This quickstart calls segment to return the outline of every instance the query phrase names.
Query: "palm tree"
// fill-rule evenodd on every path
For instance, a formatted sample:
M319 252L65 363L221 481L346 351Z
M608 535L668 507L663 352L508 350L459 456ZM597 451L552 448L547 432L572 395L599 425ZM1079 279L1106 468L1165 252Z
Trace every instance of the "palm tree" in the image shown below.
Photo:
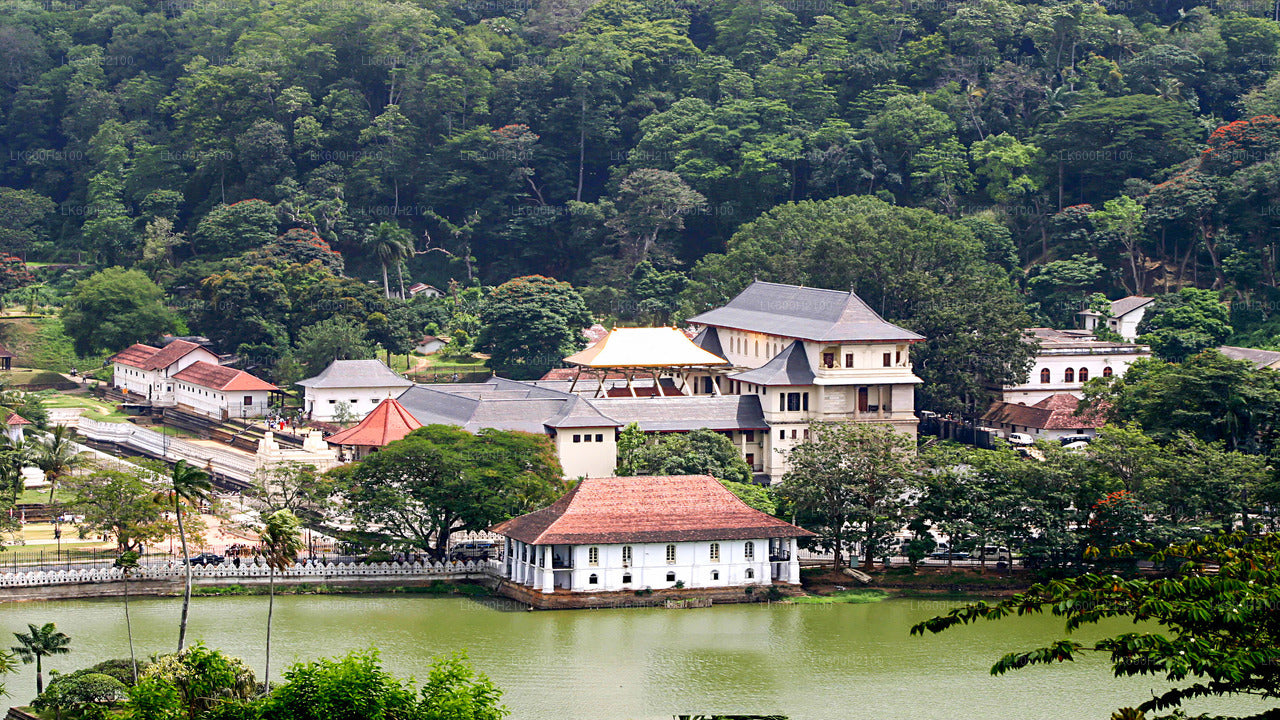
M70 637L57 630L54 623L47 623L41 627L28 623L29 634L13 633L20 644L10 648L24 664L36 663L37 696L43 692L42 657L69 653Z
M381 266L385 294L387 298L391 297L388 278L388 267L395 265L398 269L400 284L400 295L404 296L403 277L399 272L400 264L412 254L411 235L394 222L384 221L370 230L364 239L363 246L377 259Z
M139 553L135 551L126 551L119 556L112 565L115 567L121 569L124 582L124 607L134 684L136 685L138 680L136 658L134 650L128 601L128 586L130 574L139 568Z
M22 470L33 462L35 457L32 444L24 440L14 441L8 434L0 433L0 489L8 493L14 503L25 489L25 484Z
M18 659L16 655L10 652L6 652L0 651L0 675L16 673L19 667ZM8 697L10 695L5 684L0 683L0 697Z
M266 563L269 568L269 605L267 623L266 650L266 660L264 672L264 687L269 689L270 646L274 596L274 575L277 570L282 571L295 564L297 555L305 548L301 538L298 518L290 510L284 509L271 514L265 519L265 527L260 536Z
M182 509L183 501L194 503L206 499L212 487L209 475L201 470L190 465L184 460L179 460L174 466L171 476L174 511L176 515L185 574L185 588L179 629L178 648L179 653L184 647L192 585L192 570L188 553Z
M67 426L59 425L54 427L51 433L36 444L35 451L35 463L44 473L50 485L50 503L53 503L53 496L58 480L86 464L87 459L77 447Z

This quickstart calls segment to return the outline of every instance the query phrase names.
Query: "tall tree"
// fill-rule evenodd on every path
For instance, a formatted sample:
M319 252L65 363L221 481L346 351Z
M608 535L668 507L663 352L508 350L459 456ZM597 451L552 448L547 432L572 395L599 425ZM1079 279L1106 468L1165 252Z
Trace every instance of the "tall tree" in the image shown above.
M862 543L863 565L870 568L885 539L901 526L902 513L909 495L914 491L917 462L912 440L890 426L858 423L810 423L811 439L795 446L788 455L789 470L783 478L780 493L795 507L799 520L817 531L823 546L833 551L833 566L841 567L845 549L855 541Z
M541 276L526 276L513 279L495 288L485 300L481 313L482 330L477 341L478 348L491 354L489 365L496 373L515 379L536 379L560 364L562 358L580 349L583 345L581 330L591 324L591 319L581 296L570 284Z
M83 356L101 350L119 351L135 342L156 341L163 334L178 329L177 317L163 302L163 291L140 271L113 267L100 271L77 283L61 312L66 331L73 341L76 352Z
M43 471L50 486L50 502L53 502L54 492L61 478L88 464L88 458L79 448L68 425L56 425L48 435L38 441L35 449L36 455L36 466Z
M184 505L188 504L195 505L208 499L212 486L209 475L199 469L187 464L185 460L179 460L173 468L170 477L170 488L180 541L185 577L184 591L178 638L178 653L184 648L192 585L192 568L187 546L187 537L183 520Z
M391 298L388 280L388 268L395 265L399 277L400 297L405 297L402 272L400 270L403 262L413 254L412 237L408 231L400 227L396 223L383 221L372 228L366 233L362 246L377 260L381 267L384 291L387 298Z
M46 657L70 653L71 638L56 629L55 623L47 623L38 627L34 624L28 624L28 633L15 632L14 636L20 644L10 648L24 664L36 663L36 677L37 695L43 692L42 660Z
M276 571L284 571L296 563L298 553L305 549L301 538L299 521L293 513L286 509L274 512L265 519L264 528L260 536L265 561L269 569L269 603L267 621L266 646L263 678L265 687L269 690L270 684L269 676L270 670L271 633L274 600L274 579Z

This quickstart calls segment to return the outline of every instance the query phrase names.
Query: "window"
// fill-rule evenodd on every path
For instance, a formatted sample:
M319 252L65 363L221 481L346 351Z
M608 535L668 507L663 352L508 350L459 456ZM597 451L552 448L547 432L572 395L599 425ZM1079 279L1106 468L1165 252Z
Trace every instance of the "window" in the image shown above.
M1083 383L1089 379L1089 372L1087 368L1082 367L1079 371L1078 380Z
M588 434L584 435L584 442L588 442L588 443L592 442L592 436L591 434Z
M891 367L892 363L892 357L891 353L883 353L883 367Z
M719 579L719 571L714 569L711 573L711 580L716 581L720 580Z
M746 430L745 433L745 442L751 442L751 443L755 442L755 430Z
M1102 377L1113 377L1113 372L1112 367L1108 366L1103 368Z
M596 442L603 442L603 434L596 434L595 439Z
M802 409L808 412L809 408L809 393L806 392L802 394Z
M624 573L622 577L622 584L630 584L632 581L632 573Z
M1040 373L1040 382L1045 385L1051 381L1051 376L1049 368L1043 368Z
M245 395L247 396L243 396L243 405L247 406L251 406L253 403L253 397L249 395Z
M779 411L786 411L786 393L779 393Z
M822 357L823 357L822 363L824 368L835 368L835 358L836 356L834 352L825 352Z
M759 350L759 342L758 340L754 342L754 354L758 357L760 353Z
M778 431L780 432L779 437L780 440L785 440L786 436L786 432L785 429Z
M810 432L807 428L803 430L803 439L807 442L810 438Z
M1067 368L1064 372L1063 378L1065 383L1070 383L1074 382L1075 378L1075 374L1073 368Z
M786 393L786 411L799 411L801 408L801 393Z
M622 560L624 567L630 566L632 559L632 546L623 546L622 551Z
M854 355L851 353L845 353L845 368L852 368L854 365Z
M599 566L599 547L590 547L588 550L588 562L589 566Z
M754 578L754 569L748 568L745 572L745 577L749 580Z
M901 357L902 353L900 350L895 352L895 364L901 364Z
M710 543L710 562L720 562L720 547L719 543Z
M588 576L588 584L594 585L598 584L598 574L593 573Z
M791 439L793 440L797 439L797 429L793 429L789 432L791 432Z
M328 402L330 405L336 404L336 399L329 399Z
M573 435L573 442L576 443L580 443L581 441L581 436L580 434L577 434Z
M668 572L666 575L666 581L674 583L676 580L676 576L675 572Z
M667 564L676 564L676 547L673 543L666 546L666 560Z
M754 560L754 542L746 542L744 548L744 558L747 560Z

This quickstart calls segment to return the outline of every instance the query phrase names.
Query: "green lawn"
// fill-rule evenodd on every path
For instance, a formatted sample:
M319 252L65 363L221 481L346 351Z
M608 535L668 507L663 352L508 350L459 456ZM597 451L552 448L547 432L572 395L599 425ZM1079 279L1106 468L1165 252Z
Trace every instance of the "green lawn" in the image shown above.
M878 602L888 597L887 593L881 590L873 589L850 589L842 591L838 591L830 595L811 595L792 598L791 602L801 604L826 604L849 603L853 604Z
M130 416L126 413L120 412L114 405L104 402L86 394L50 393L41 397L45 408L80 408L85 411L82 416L94 420L110 422L124 422Z

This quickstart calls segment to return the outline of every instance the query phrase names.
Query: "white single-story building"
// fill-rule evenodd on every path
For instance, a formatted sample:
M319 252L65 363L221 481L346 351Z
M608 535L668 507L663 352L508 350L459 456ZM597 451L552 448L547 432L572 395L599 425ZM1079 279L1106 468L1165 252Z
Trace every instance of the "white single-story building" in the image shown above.
M1027 329L1025 338L1028 343L1035 343L1039 346L1026 383L1001 387L1000 399L1008 403L1033 405L1054 395L1067 393L1082 399L1084 385L1089 379L1101 377L1122 377L1136 360L1152 357L1148 346L1129 343L1098 340L1091 332L1080 330L1059 330L1041 327Z
M436 336L427 334L423 336L418 342L414 349L415 352L424 355L430 355L440 351L450 342L450 338L446 337Z
M1110 317L1105 318L1105 326L1126 341L1133 342L1138 338L1138 326L1155 298L1142 296L1128 296L1110 303ZM1101 314L1091 310L1085 310L1076 314L1081 318L1084 329L1091 332L1096 330L1099 325L1103 324L1104 319Z
M154 405L173 405L175 401L175 388L172 376L196 362L216 364L220 361L217 355L202 345L184 340L174 339L162 348L141 344L132 345L109 359L113 364L113 385L124 392L126 396L136 395L139 402L148 402Z
M268 414L270 393L279 390L276 386L241 370L201 361L191 364L172 376L176 404L181 408L221 421L234 417L260 417Z
M431 285L419 282L409 286L408 291L410 297L415 297L419 295L423 295L429 298L437 298L443 295L442 291Z
M318 375L298 382L304 389L304 409L309 419L331 422L335 420L340 407L345 406L356 421L361 420L376 408L384 399L397 397L414 384L392 370L380 360L335 360Z
M491 530L506 538L502 573L509 581L543 594L676 588L726 588L800 582L796 539L813 533L747 506L714 478L705 476L587 477L551 506L495 525Z

